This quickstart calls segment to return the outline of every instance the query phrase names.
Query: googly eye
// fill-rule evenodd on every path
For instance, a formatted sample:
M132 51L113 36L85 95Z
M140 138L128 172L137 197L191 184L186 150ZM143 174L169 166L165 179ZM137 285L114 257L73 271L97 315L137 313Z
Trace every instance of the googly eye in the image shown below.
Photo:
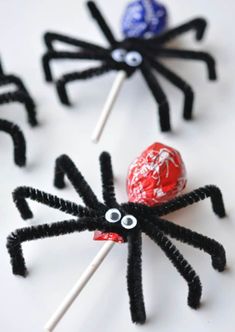
M114 61L115 60L117 62L122 62L126 59L125 58L127 52L123 49L116 49L112 51L111 55Z
M119 221L121 218L121 212L117 209L113 208L111 209L110 209L106 212L105 217L106 220L111 223L115 223Z
M127 54L125 58L126 65L127 64L132 67L136 67L140 65L142 63L143 59L142 55L139 52L133 51L128 53Z
M125 228L127 229L131 229L135 227L137 224L137 219L133 216L131 215L127 215L123 217L121 221L121 225Z

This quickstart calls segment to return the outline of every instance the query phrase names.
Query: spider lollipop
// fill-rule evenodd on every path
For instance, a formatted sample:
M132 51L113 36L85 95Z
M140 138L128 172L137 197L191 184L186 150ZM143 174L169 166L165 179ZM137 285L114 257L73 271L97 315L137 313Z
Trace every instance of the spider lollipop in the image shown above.
M100 65L81 71L77 71L63 75L56 82L56 86L59 98L62 103L66 105L71 105L67 91L67 85L71 82L79 80L89 79L113 71L118 71L117 77L114 83L92 137L93 141L98 141L100 137L113 105L117 97L119 91L125 79L130 77L137 72L141 73L158 106L160 126L162 131L168 131L171 129L170 118L170 112L168 99L159 83L155 73L157 73L164 77L183 92L184 98L183 116L186 121L192 119L192 111L193 107L194 93L190 85L159 61L164 58L171 58L202 61L206 64L208 71L208 76L210 80L216 80L215 62L212 56L207 53L199 51L183 50L166 47L166 43L185 33L192 30L196 32L196 38L198 41L203 38L206 27L206 21L201 18L197 18L190 21L175 28L169 29L157 36L152 37L148 39L139 38L125 38L119 42L115 37L109 26L93 1L88 1L88 8L101 29L109 44L108 48L103 47L74 38L51 32L47 32L44 37L47 50L43 57L43 65L46 81L53 81L50 65L52 60L70 59L89 60L94 60L102 63ZM71 51L60 51L55 49L55 41L77 47Z
M104 152L100 155L100 160L103 195L103 202L100 202L85 179L69 157L65 155L60 156L56 161L54 182L57 188L64 188L65 184L64 179L66 175L73 186L84 202L84 207L41 191L28 187L19 187L14 191L13 196L16 205L23 219L28 219L34 217L25 199L31 199L74 216L76 218L55 223L28 227L19 229L10 234L7 240L7 247L11 260L13 274L26 276L27 272L22 250L22 243L29 241L85 231L100 231L99 236L108 233L117 234L117 242L128 243L127 281L132 321L143 325L146 319L144 300L142 288L142 269L141 265L142 245L142 233L144 233L158 245L188 284L188 305L195 309L199 307L202 289L200 279L194 270L171 241L169 237L185 243L203 251L211 256L213 268L219 271L223 271L226 264L225 249L217 241L173 223L164 218L167 214L187 207L207 198L211 199L213 212L221 218L225 216L225 210L221 191L215 186L211 185L202 187L182 196L177 196L186 185L185 170L180 154L176 150L158 143L151 146L134 162L130 168L127 182L129 201L121 204L117 202L114 190L113 174L110 155ZM52 331L88 280L83 278L83 284L79 281L47 326L47 331ZM86 276L90 277L99 264L111 248L110 242L97 259L95 268Z

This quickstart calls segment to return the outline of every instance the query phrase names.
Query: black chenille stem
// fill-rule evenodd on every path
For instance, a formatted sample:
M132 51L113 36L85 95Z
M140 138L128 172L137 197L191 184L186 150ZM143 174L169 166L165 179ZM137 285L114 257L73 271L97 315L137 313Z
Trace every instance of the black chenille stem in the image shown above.
M71 73L63 75L56 83L56 87L59 98L62 104L69 106L71 103L68 96L67 89L67 84L73 82L77 80L84 80L99 76L106 73L110 72L112 69L109 64L104 64L102 65L78 72L78 71Z
M188 83L162 64L157 61L153 59L151 59L151 64L153 68L155 68L158 73L159 73L182 91L184 95L184 102L183 115L184 119L188 120L192 119L192 112L194 97L194 93L191 87Z
M100 156L100 166L102 183L103 195L103 199L105 204L109 207L113 207L117 205L116 198L115 199L114 180L111 158L110 154L106 152L103 152Z
M187 60L195 60L204 62L206 64L208 72L208 76L209 80L215 80L217 79L216 70L216 64L215 60L209 53L198 51L185 50L181 50L170 48L169 49L161 48L150 47L150 49L155 50L156 54L158 57L175 58Z
M92 16L95 20L99 26L104 35L111 46L115 46L117 43L117 42L110 28L101 12L98 8L96 4L92 1L88 1L87 4L89 10Z
M220 272L224 271L226 264L226 256L224 247L216 241L198 233L190 230L186 228L175 224L166 220L158 219L152 223L154 228L156 224L158 228L166 234L170 236L181 242L186 243L207 253L211 256L212 264L213 267Z
M12 139L14 148L14 158L15 164L21 167L26 165L26 142L23 134L19 127L13 123L10 122L5 120L0 120L0 131L2 131L10 135Z
M66 155L62 155L56 159L55 167L55 171L54 184L57 188L61 189L65 187L65 183L64 179L66 175L69 180L83 201L86 206L93 209L98 209L102 204L98 200L96 196L89 185L84 178L71 159Z
M56 209L74 216L81 217L89 215L87 209L72 202L58 198L59 197L44 192L30 187L19 187L14 190L13 194L13 199L20 213L22 218L26 220L32 218L33 214L26 200L26 199L30 199L37 202L48 206L52 208Z
M84 49L85 50L89 50L95 52L104 52L105 50L105 48L99 46L92 43L91 43L81 40L75 38L60 34L52 32L46 32L44 35L44 40L48 50L53 51L55 50L53 44L56 42L58 42L69 45Z
M200 300L202 292L202 288L200 280L196 273L188 262L187 262L179 251L172 243L157 227L153 228L151 223L148 223L147 219L143 226L143 231L160 247L175 267L181 276L184 278L188 285L189 290L188 297L188 305L194 309L198 308L200 304Z
M43 69L45 76L46 81L50 82L54 79L53 78L50 66L52 60L65 60L69 59L76 60L93 60L104 61L108 59L108 55L106 53L88 52L89 51L80 52L62 51L49 51L43 55L42 60Z
M189 31L194 30L196 33L196 38L199 42L203 37L207 26L207 21L203 18L197 18L190 21L176 27L168 30L160 35L152 38L147 42L152 43L160 43L162 44L172 40L173 39L182 35Z
M164 92L153 73L150 65L145 61L141 68L142 73L151 92L158 105L158 109L160 125L161 129L163 132L171 130L170 121L169 105L168 102L167 98Z
M31 126L35 126L38 124L36 116L36 107L32 98L26 93L22 90L17 91L0 94L0 105L5 104L13 103L14 102L18 102L24 105L26 110L27 114L28 121Z
M207 198L211 198L212 208L215 214L221 218L225 217L226 215L222 194L219 188L213 185L206 185L208 186L201 187L189 193L180 196L170 201L156 206L152 208L150 212L155 213L159 216L163 216L169 213L173 212L191 205L203 200Z
M40 239L52 237L57 237L62 235L69 234L76 232L81 232L87 230L94 231L97 227L97 223L92 219L86 218L78 220L68 220L51 224L46 224L35 226L18 229L10 234L7 239L7 249L10 256L13 274L22 276L26 276L27 272L21 244L24 242Z
M142 235L140 231L128 236L128 257L127 276L127 280L128 290L130 301L130 308L132 320L135 323L139 324L143 324L146 320L146 315L144 301L142 281Z

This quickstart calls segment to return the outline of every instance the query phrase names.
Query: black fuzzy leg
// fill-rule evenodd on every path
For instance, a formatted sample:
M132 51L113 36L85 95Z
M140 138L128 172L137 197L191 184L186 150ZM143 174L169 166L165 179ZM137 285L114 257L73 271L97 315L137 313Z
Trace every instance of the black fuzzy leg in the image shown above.
M55 42L59 42L70 45L78 47L83 49L88 50L95 52L104 52L105 50L106 49L97 45L80 40L77 39L72 37L68 37L68 36L52 32L46 32L44 35L44 40L48 50L53 51L55 50L53 46L54 41Z
M188 298L188 304L191 308L196 309L200 306L200 300L202 292L202 288L200 280L196 273L188 262L187 262L179 251L165 235L159 229L158 231L156 226L153 231L151 222L149 225L145 224L144 229L145 233L155 242L156 242L166 255L175 267L180 274L186 281L188 284L189 289ZM148 223L148 221L145 222Z
M197 18L192 20L174 28L167 31L161 35L149 40L151 42L155 42L155 41L162 44L167 42L191 30L195 30L196 34L196 40L200 41L203 37L207 26L207 23L205 19L201 18Z
M104 203L109 207L113 207L117 205L114 188L114 179L112 167L111 157L109 153L105 152L103 152L100 156L100 165L102 182L103 196Z
M88 1L87 4L89 10L93 18L95 19L104 35L111 46L115 46L117 43L117 42L111 30L97 6L93 1Z
M174 85L180 89L184 94L185 98L183 113L183 118L186 120L191 120L192 118L192 112L194 97L194 93L190 85L187 83L177 75L163 65L156 61L152 61L151 63L154 68L167 79Z
M66 155L62 155L56 159L55 167L54 186L62 190L65 186L65 174L69 180L72 184L76 191L82 199L85 205L90 208L95 209L99 208L101 205L98 200L96 196L89 185L84 178L71 159Z
M166 220L160 219L157 222L157 227L166 234L182 242L193 246L194 247L204 251L210 255L212 260L212 266L220 272L224 271L226 264L226 256L224 247L216 241L198 233L192 231L184 227L175 224Z
M26 165L26 142L23 134L19 127L12 123L5 120L0 120L0 131L2 131L8 133L11 137L13 141L14 149L14 158L15 164L21 167Z
M171 130L170 121L169 106L167 98L152 71L151 67L145 62L142 66L141 69L143 75L155 99L158 104L159 110L158 108L161 131L162 130L164 132L169 131Z
M36 116L36 107L33 100L32 99L28 94L23 91L16 91L14 92L10 92L2 94L0 94L0 104L5 104L13 102L18 102L24 104L25 107L27 112L28 120L29 124L34 127L35 126L38 124Z
M180 196L174 199L160 205L152 208L152 212L153 214L155 209L157 216L163 216L167 214L178 210L186 207L203 200L207 198L211 198L212 208L215 214L221 218L225 217L226 213L222 194L219 188L213 185L206 185L208 186L201 187L189 193Z
M51 70L50 65L51 61L57 59L61 60L63 59L84 60L97 60L101 61L104 60L104 62L107 58L107 56L105 53L101 54L101 53L88 52L88 51L84 52L80 52L62 51L49 51L43 55L42 60L43 69L45 76L45 80L50 83L53 79Z
M19 187L14 190L13 195L13 200L20 213L22 218L25 220L32 218L33 214L26 200L26 199L30 199L38 202L53 208L77 217L82 217L88 215L87 209L72 202L64 200L55 196L33 188L29 187Z
M1 76L1 73L0 75L0 86L11 84L13 84L20 90L22 90L29 95L29 94L26 88L21 79L14 75L7 75Z
M129 236L128 241L128 257L127 276L127 280L128 290L130 301L130 308L132 320L134 323L141 324L145 323L146 319L143 291L142 282L142 243L141 232L137 233Z
M25 277L27 274L27 270L24 258L21 244L24 242L34 240L46 238L51 237L56 237L61 235L70 234L76 232L81 232L87 230L87 229L92 230L96 229L96 223L89 218L85 218L80 220L69 220L61 222L50 224L46 224L35 226L18 229L10 234L7 239L7 249L11 259L12 270L13 274L18 275Z
M4 75L4 72L2 62L0 58L0 75Z
M63 75L56 83L56 87L59 98L62 104L69 106L71 103L68 97L68 94L66 89L66 85L71 82L73 82L77 80L84 80L99 76L110 71L112 69L109 65L105 64L103 65L82 71L78 72L75 72Z
M205 52L194 51L188 50L166 49L156 49L157 55L166 57L183 59L204 61L207 66L208 72L208 76L209 80L215 80L217 79L216 70L215 65L216 67L215 59L209 54Z

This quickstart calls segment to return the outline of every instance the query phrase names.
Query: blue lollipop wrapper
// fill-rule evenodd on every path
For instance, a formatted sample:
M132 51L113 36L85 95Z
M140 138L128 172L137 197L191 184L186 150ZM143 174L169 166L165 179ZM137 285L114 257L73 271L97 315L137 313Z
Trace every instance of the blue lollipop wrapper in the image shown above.
M167 12L166 7L159 3L154 0L135 0L128 5L125 11L122 21L122 29L123 35L127 38L148 38L152 37L161 33L166 29L168 20L168 16Z

